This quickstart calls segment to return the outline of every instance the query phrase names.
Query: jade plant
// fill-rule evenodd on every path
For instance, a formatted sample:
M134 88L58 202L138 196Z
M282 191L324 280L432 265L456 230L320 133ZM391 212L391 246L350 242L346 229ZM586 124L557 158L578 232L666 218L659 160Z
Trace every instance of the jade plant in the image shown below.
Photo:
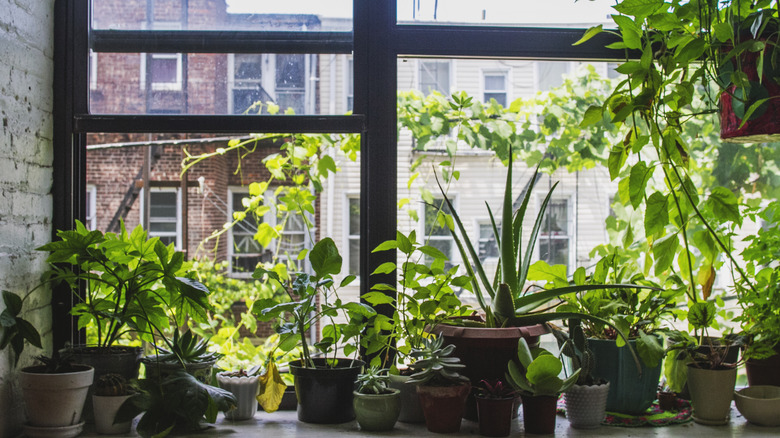
M576 370L564 380L559 377L563 367L561 360L543 348L530 349L525 339L521 338L518 342L518 361L509 361L506 376L508 382L522 394L533 396L556 396L564 392L570 387L577 382L581 369Z

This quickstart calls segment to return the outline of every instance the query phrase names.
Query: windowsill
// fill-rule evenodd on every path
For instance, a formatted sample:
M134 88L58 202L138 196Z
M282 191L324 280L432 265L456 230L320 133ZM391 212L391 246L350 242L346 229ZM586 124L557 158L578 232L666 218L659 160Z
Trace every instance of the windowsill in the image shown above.
M236 422L227 421L221 413L215 426L193 436L229 436L245 438L273 436L277 438L294 437L329 438L342 438L346 435L356 436L378 435L439 437L443 435L427 431L424 425L409 424L398 422L393 432L378 434L361 432L355 421L341 424L322 425L299 422L295 411L280 411L270 414L259 411L252 420ZM777 437L780 432L780 427L761 427L747 423L737 410L732 408L731 421L728 425L715 427L697 424L693 422L662 427L634 427L630 428L610 426L604 426L591 430L579 430L570 428L566 419L560 415L556 419L555 437L581 436L598 437L609 436L624 437L629 435L633 437L698 437L707 438L730 437ZM449 434L446 436L479 436L478 423L463 420L460 432L456 434ZM524 434L520 419L513 423L511 436L537 436ZM100 436L92 432L94 425L88 425L86 431L82 436ZM113 436L137 436L131 435L112 435Z

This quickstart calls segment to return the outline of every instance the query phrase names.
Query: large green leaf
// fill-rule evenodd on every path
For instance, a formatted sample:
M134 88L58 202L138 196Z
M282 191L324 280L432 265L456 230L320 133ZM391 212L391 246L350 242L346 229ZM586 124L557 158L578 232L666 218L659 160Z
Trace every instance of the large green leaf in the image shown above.
M711 207L713 214L718 217L721 221L728 221L736 223L741 226L742 222L742 217L739 210L739 206L737 198L732 191L729 190L724 187L718 186L713 189L707 201L707 205Z
M319 241L312 249L309 253L309 257L312 268L319 278L323 278L327 275L336 275L340 273L342 264L342 259L334 242L331 238L327 237Z
M656 191L648 198L647 203L644 221L646 236L652 236L662 232L669 221L667 202L667 198L661 193Z
M664 2L663 0L624 0L613 6L615 10L623 14L639 18L647 17L653 14L663 6Z
M648 168L644 161L638 161L631 169L629 183L629 195L632 207L637 209L643 200L647 184L651 178L653 173L651 168Z

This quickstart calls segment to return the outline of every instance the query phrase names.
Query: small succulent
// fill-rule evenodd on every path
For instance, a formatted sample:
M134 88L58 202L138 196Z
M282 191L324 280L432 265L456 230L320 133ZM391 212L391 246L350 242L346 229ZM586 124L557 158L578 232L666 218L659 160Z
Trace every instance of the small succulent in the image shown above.
M188 330L184 334L180 335L178 331L174 331L172 343L172 348L169 350L161 347L157 347L158 353L156 360L163 362L201 363L219 359L223 355L213 352L207 350L208 344L206 340L202 339L200 340Z
M465 368L465 365L461 364L459 358L451 356L455 349L455 346L451 344L443 347L443 337L431 337L433 338L424 339L422 347L411 352L410 356L417 360L409 366L416 372L411 375L407 383L413 384L437 386L449 386L456 385L466 382L470 382L468 378L459 374L458 370Z
M68 350L57 351L55 350L52 356L41 355L36 357L37 360L42 363L45 373L50 374L69 373L78 370L78 368L74 362L74 358L72 352Z
M387 368L380 369L378 366L372 366L363 373L358 375L357 381L358 387L357 392L364 394L384 394L392 392L388 388L390 378Z
M505 384L505 382L499 379L489 381L482 379L480 384L476 389L477 392L481 397L493 399L504 399L516 396L517 392L509 385Z
M579 319L569 319L569 333L559 330L554 330L553 333L557 341L562 354L570 358L572 363L572 370L580 370L579 376L577 382L578 385L591 386L599 383L592 374L595 367L595 355L590 348Z
M109 373L110 374L105 374L97 378L94 384L94 394L98 396L118 396L129 395L131 392L130 387L126 379L119 374Z

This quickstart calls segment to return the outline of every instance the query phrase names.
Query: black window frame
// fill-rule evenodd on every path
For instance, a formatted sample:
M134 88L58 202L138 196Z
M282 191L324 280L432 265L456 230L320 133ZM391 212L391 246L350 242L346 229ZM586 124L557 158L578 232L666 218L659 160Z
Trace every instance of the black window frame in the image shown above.
M55 0L54 149L53 230L73 229L75 219L84 220L86 207L86 134L91 132L162 133L181 132L216 133L256 132L324 133L357 133L361 135L361 240L360 257L361 295L377 283L395 283L395 274L368 276L381 263L396 260L390 252L371 253L370 249L386 240L395 238L397 186L386 181L396 181L397 147L396 105L398 57L499 57L537 59L611 61L623 59L623 52L603 48L615 38L602 33L581 46L573 46L585 29L520 28L504 27L398 24L396 18L397 0L353 0L353 32L282 32L158 30L140 31L90 30L89 0ZM88 76L90 48L96 52L233 53L332 53L353 55L354 94L353 114L344 116L190 115L168 114L136 115L102 115L88 113ZM54 348L62 347L67 342L84 343L84 336L69 313L74 300L70 290L53 290L52 309Z

